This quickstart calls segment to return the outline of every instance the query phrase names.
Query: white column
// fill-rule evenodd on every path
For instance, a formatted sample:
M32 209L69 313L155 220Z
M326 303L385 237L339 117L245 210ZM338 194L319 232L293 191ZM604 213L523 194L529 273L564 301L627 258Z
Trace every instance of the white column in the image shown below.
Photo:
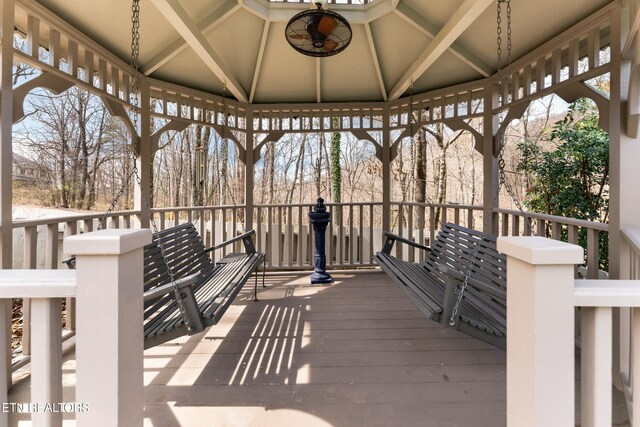
M134 209L142 211L140 219L141 224L141 228L148 228L150 224L149 216L149 212L151 201L151 166L152 156L154 152L151 146L151 127L150 104L150 92L148 80L142 76L139 83L140 90L139 104L141 109L140 122L140 145L135 149L138 149L136 162L140 179L140 185L134 185Z
M2 27L0 31L1 42L0 51L0 268L7 269L12 268L12 248L13 244L12 233L12 146L13 102L13 84L12 80L13 62L14 0L3 0L0 6L0 23ZM5 355L5 364L0 367L0 376L10 386L11 380L11 300L4 300L0 303L5 305L0 312L0 354ZM6 401L6 387L0 386L0 401Z
M498 195L499 177L498 160L494 152L494 140L498 127L498 116L493 113L494 106L497 105L497 88L493 83L489 82L485 88L484 105L484 135L482 148L483 160L483 231L492 234L497 234L498 230L498 215L493 212L494 208L498 207L499 202Z
M77 371L76 402L89 404L88 411L77 414L78 426L114 426L125 427L143 425L143 391L143 246L151 242L151 233L149 229L137 230L110 229L65 238L65 249L77 256L77 339L76 343Z
M511 427L523 427L574 426L574 265L583 262L583 250L579 246L540 237L499 237L498 250L507 255L507 425Z
M384 107L383 117L384 123L382 131L382 169L382 226L383 230L390 231L391 221L391 188L392 184L391 163L391 140L390 117L389 107Z
M245 222L244 226L245 230L249 230L254 229L254 196L255 170L254 147L253 111L252 107L248 105L246 114L245 151L245 157L244 161L245 165L245 204L246 208L245 213Z

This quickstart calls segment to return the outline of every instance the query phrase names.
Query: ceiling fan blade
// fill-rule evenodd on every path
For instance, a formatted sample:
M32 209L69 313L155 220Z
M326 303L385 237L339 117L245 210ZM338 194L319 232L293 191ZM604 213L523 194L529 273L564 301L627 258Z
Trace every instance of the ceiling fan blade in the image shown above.
M336 41L329 39L328 38L325 42L324 47L324 51L329 53L336 49L339 43Z
M326 36L330 34L338 25L336 19L330 16L322 16L318 23L317 30Z
M309 35L305 34L289 34L288 37L292 39L299 39L310 40L311 38Z

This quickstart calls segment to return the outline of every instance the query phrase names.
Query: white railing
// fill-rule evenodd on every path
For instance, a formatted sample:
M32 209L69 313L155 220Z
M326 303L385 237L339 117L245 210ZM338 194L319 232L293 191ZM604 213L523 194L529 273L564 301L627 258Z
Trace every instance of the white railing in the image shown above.
M633 384L640 384L638 376L639 371L637 367L640 365L633 354L640 355L640 311L636 309L621 309L619 313L619 347L616 355L620 359L615 361L619 367L619 383L623 390L629 411L629 418L633 419L633 413L640 414L640 399L633 399ZM623 277L630 279L636 286L640 288L640 230L634 228L622 229L623 247L628 252L627 270L623 272ZM640 423L640 417L638 417L637 423Z
M640 280L574 280L574 265L582 263L583 249L576 245L540 237L499 237L498 249L507 255L507 322L507 426L575 426L575 308L580 308L581 324L580 367L581 371L580 406L581 426L611 426L612 419L613 319L613 308L630 308L632 325L628 332L633 336L626 356L631 361L625 384L629 412L633 427L640 426L640 417L632 417L640 411L640 399L631 399L640 393L640 373L632 369L640 355Z
M585 236L586 247L585 251L586 269L587 267L586 278L591 279L599 279L600 244L601 236L609 231L609 224L577 219L517 210L499 208L493 211L499 215L499 236L528 236L535 235L568 242L578 244L581 236Z
M65 243L77 256L77 270L3 270L0 277L0 331L7 331L11 301L15 298L28 298L31 302L31 339L33 343L31 359L31 402L9 402L7 391L10 379L10 359L4 358L0 365L0 401L4 404L0 415L0 425L8 425L10 412L30 412L34 426L62 426L63 412L75 413L78 426L110 425L123 426L142 425L143 409L142 328L130 327L136 324L142 325L143 291L142 247L152 240L149 230L105 230L67 238ZM61 299L76 297L79 326L76 337L76 386L75 401L69 401L63 393L62 380ZM4 347L3 356L9 354Z
M131 228L138 219L140 211L115 211L104 217L105 213L84 214L69 216L29 220L18 220L13 223L14 245L13 267L25 269L50 269L67 268L61 263L64 258L63 238L92 231L98 228L100 221L104 219L106 228ZM31 310L29 298L25 298L22 302L23 320L21 351L14 362L14 370L29 362L29 356L31 352L30 331L30 314ZM65 300L65 320L63 340L73 337L76 323L74 306L76 301L70 297Z

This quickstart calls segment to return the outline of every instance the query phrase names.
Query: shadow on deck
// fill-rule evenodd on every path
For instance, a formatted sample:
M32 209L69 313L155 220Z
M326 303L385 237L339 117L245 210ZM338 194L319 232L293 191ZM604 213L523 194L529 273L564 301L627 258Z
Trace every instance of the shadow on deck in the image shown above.
M445 427L451 426L498 427L506 425L506 353L426 319L397 287L380 272L334 272L335 284L323 286L309 286L308 273L280 273L267 276L267 287L259 290L260 302L252 302L252 286L246 286L218 325L205 332L158 346L145 352L145 427L248 426L400 426ZM75 362L71 354L63 364L64 402L74 402ZM9 398L13 402L29 402L29 380L15 385ZM620 393L616 393L613 426L629 425ZM28 414L11 414L10 425L30 425ZM71 415L65 415L65 426L74 424Z
M145 354L146 416L148 425L159 426L263 425L276 426L292 425L371 426L446 426L467 425L495 427L505 425L505 353L426 319L403 294L381 272L335 273L335 283L328 286L310 286L307 274L280 274L267 277L267 288L260 291L260 302L253 303L248 286L226 314L222 322L205 333L182 340L182 345L169 344L150 349Z

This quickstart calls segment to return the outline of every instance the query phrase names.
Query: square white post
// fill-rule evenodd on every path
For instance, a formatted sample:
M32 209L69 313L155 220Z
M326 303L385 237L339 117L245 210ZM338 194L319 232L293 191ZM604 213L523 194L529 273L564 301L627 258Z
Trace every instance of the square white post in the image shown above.
M141 426L143 422L143 276L143 246L151 242L151 230L128 230L111 229L69 237L64 241L67 252L77 255L77 339L76 343L77 371L76 402L88 404L88 411L77 413L77 426L117 426L122 427Z
M497 249L507 256L507 425L513 427L574 426L575 411L574 394L574 365L574 264L583 263L583 250L580 246L539 237L499 237Z

